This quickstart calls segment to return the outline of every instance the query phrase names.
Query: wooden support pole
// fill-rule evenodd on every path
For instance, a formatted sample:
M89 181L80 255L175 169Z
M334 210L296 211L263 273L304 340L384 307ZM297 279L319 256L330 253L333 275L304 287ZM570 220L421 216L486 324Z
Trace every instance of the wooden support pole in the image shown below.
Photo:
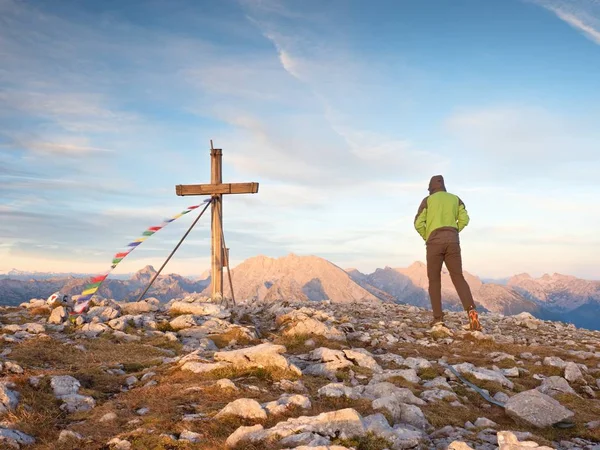
M213 199L211 212L212 214L211 231L212 239L211 247L212 259L212 277L211 281L212 287L212 297L213 301L221 301L223 297L223 250L222 227L222 194L213 194ZM222 149L211 149L211 184L216 185L222 184Z

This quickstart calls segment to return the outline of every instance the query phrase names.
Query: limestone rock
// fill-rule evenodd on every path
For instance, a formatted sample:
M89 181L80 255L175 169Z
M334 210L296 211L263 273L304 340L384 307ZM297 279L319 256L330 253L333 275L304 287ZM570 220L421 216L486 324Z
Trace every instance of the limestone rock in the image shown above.
M468 445L464 442L458 441L454 441L448 446L447 450L474 450L473 448Z
M400 388L388 382L380 382L382 383L371 384L366 386L362 396L368 399L374 400L386 397L394 397L398 402L416 405L424 405L427 403L417 397L407 388Z
M95 337L109 329L107 326L101 323L86 323L76 332L81 333L88 337Z
M410 357L405 359L403 365L412 369L419 370L427 369L432 367L432 364L427 360L423 358L418 358Z
M338 398L341 397L345 397L351 399L357 399L361 397L362 390L344 385L343 383L331 383L322 387L318 390L318 394L321 396Z
M267 418L267 414L261 405L256 400L246 398L238 399L226 405L214 418L221 418L227 416L232 416L247 419L251 419L262 420Z
M419 396L424 400L429 403L439 401L449 400L449 401L458 399L456 395L453 391L449 391L444 389L434 389L430 390L423 391Z
M552 376L543 380L541 385L536 388L536 389L544 394L554 397L556 395L564 393L576 395L576 391L571 387L566 379L558 376Z
M357 349L343 350L343 352L346 358L361 367L364 367L370 369L375 373L381 373L382 369L368 351L360 348Z
M231 314L228 310L215 303L207 302L196 302L176 301L171 304L170 309L171 312L176 312L182 314L190 314L200 316L211 316L223 319L228 318Z
M286 351L285 347L281 345L277 345L269 343L266 343L255 346L236 350L214 353L214 360L218 362L225 362L231 364L235 369L258 368L274 367L300 375L302 372L294 365L289 363L281 354Z
M64 306L60 306L53 309L48 319L48 323L55 324L59 324L63 322L67 317L67 312Z
M417 447L423 439L423 433L400 426L391 427L384 416L381 414L374 414L364 418L363 422L366 431L384 439L390 442L392 449L405 449Z
M130 450L132 445L129 441L120 439L118 438L112 438L107 444L111 450Z
M505 409L508 415L516 419L522 420L533 426L540 428L550 426L573 417L574 413L563 406L557 400L534 389L519 393L509 399L505 406Z
M216 386L220 388L221 389L226 390L230 389L231 390L238 390L237 386L230 380L228 379L221 379L216 382Z
M577 382L583 380L583 375L578 365L572 362L568 362L565 367L565 379L569 382Z
M397 369L395 370L385 370L381 373L375 374L372 379L372 382L377 382L384 381L390 378L396 377L400 377L412 383L417 384L421 381L415 369Z
M508 431L499 431L497 435L499 450L526 450L532 448L539 450L553 450L552 448L545 446L540 446L536 443L532 441L526 441L520 442L516 435Z
M185 314L176 317L169 322L171 327L176 331L193 327L197 325L197 321L194 315L190 314Z
M489 369L481 368L477 367L470 363L463 363L461 364L452 366L460 373L463 374L469 374L475 377L476 379L484 381L490 381L498 383L511 389L515 386L515 385L502 374L498 372Z
M498 426L499 425L489 419L480 417L475 421L474 426L480 428L494 428Z
M10 445L13 442L17 444L17 448L19 448L19 445L31 445L35 443L35 438L24 433L18 430L8 428L0 427L0 443L6 442Z
M75 441L84 439L83 438L80 434L69 430L62 430L59 435L58 443L65 443L71 441Z
M128 315L133 314L141 314L153 312L158 310L158 306L156 303L147 301L148 300L142 300L144 301L135 302L121 303L120 306L123 313Z
M181 366L181 370L186 370L195 373L206 373L221 369L224 369L230 367L230 365L226 363L222 362L212 363L205 363L197 361L190 361L185 363Z
M283 394L279 399L271 402L269 402L263 405L265 409L269 415L277 415L286 413L290 409L294 407L305 409L311 408L311 403L309 398L303 395L297 394Z
M8 382L0 382L0 415L6 414L8 411L12 411L18 406L19 400L19 393L10 389L15 385Z
M179 440L187 441L190 442L194 443L198 443L202 441L202 435L188 430L184 430L184 431L180 433Z
M54 394L57 398L61 398L67 395L77 394L81 385L79 381L75 378L68 375L62 376L55 376L51 377L50 383L53 390Z
M228 437L225 444L228 448L232 448L237 447L240 443L245 441L252 442L257 442L263 439L264 433L264 429L262 425L258 424L253 426L241 426L233 433Z
M60 397L63 403L60 407L60 409L69 413L81 412L90 410L96 406L95 400L91 397L77 394L70 394Z
M547 366L556 367L563 369L565 368L567 364L565 361L558 357L550 356L552 357L545 357L543 361L543 365Z
M45 332L45 328L42 324L36 323L28 323L23 325L28 333L37 334L43 333Z
M283 330L283 334L287 336L317 335L322 336L328 339L337 340L346 340L345 334L333 326L322 322L304 314L294 314L293 316L287 315L280 317L277 322L280 324L285 323Z

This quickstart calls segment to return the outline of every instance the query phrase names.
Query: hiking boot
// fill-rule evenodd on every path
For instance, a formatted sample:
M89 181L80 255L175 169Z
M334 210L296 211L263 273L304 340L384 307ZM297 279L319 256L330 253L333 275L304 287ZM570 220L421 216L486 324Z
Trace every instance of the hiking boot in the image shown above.
M480 322L479 319L477 311L473 309L468 312L469 324L469 330L472 331L482 331L482 327Z
M441 326L446 327L446 326L443 319L433 319L430 323L430 328L439 327Z

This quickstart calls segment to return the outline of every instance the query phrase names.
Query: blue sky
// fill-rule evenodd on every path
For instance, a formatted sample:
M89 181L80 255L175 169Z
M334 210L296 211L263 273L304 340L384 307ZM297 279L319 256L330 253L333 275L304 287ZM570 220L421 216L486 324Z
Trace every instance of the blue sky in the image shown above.
M497 277L523 272L535 275L558 272L600 279L600 214L597 206L600 195L600 3L595 0L522 0L322 1L228 0L62 1L0 0L0 272L12 269L93 272L106 269L113 254L148 227L200 200L175 196L175 184L209 182L209 139L224 150L224 181L259 181L260 194L225 198L226 236L234 264L254 255L317 254L341 266L369 271L384 266L401 267L424 258L424 246L411 223L431 175L443 173L450 191L459 194L473 219L462 237L465 269L479 275ZM147 264L159 266L193 219L189 214L147 241L119 266L120 272L132 272ZM208 220L204 220L166 270L198 275L209 266Z

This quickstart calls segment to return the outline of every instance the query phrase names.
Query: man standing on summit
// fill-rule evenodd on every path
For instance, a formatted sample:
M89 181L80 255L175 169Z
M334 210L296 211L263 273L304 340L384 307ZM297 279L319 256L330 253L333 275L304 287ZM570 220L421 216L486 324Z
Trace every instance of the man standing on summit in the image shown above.
M470 221L464 204L457 196L447 192L443 176L438 175L432 177L429 184L429 196L422 201L417 213L414 224L416 229L426 242L426 248L427 270L429 282L429 293L433 311L433 317L432 326L443 324L443 315L441 293L441 276L442 264L445 263L463 306L468 315L470 330L479 331L481 327L470 288L463 275L459 233Z

